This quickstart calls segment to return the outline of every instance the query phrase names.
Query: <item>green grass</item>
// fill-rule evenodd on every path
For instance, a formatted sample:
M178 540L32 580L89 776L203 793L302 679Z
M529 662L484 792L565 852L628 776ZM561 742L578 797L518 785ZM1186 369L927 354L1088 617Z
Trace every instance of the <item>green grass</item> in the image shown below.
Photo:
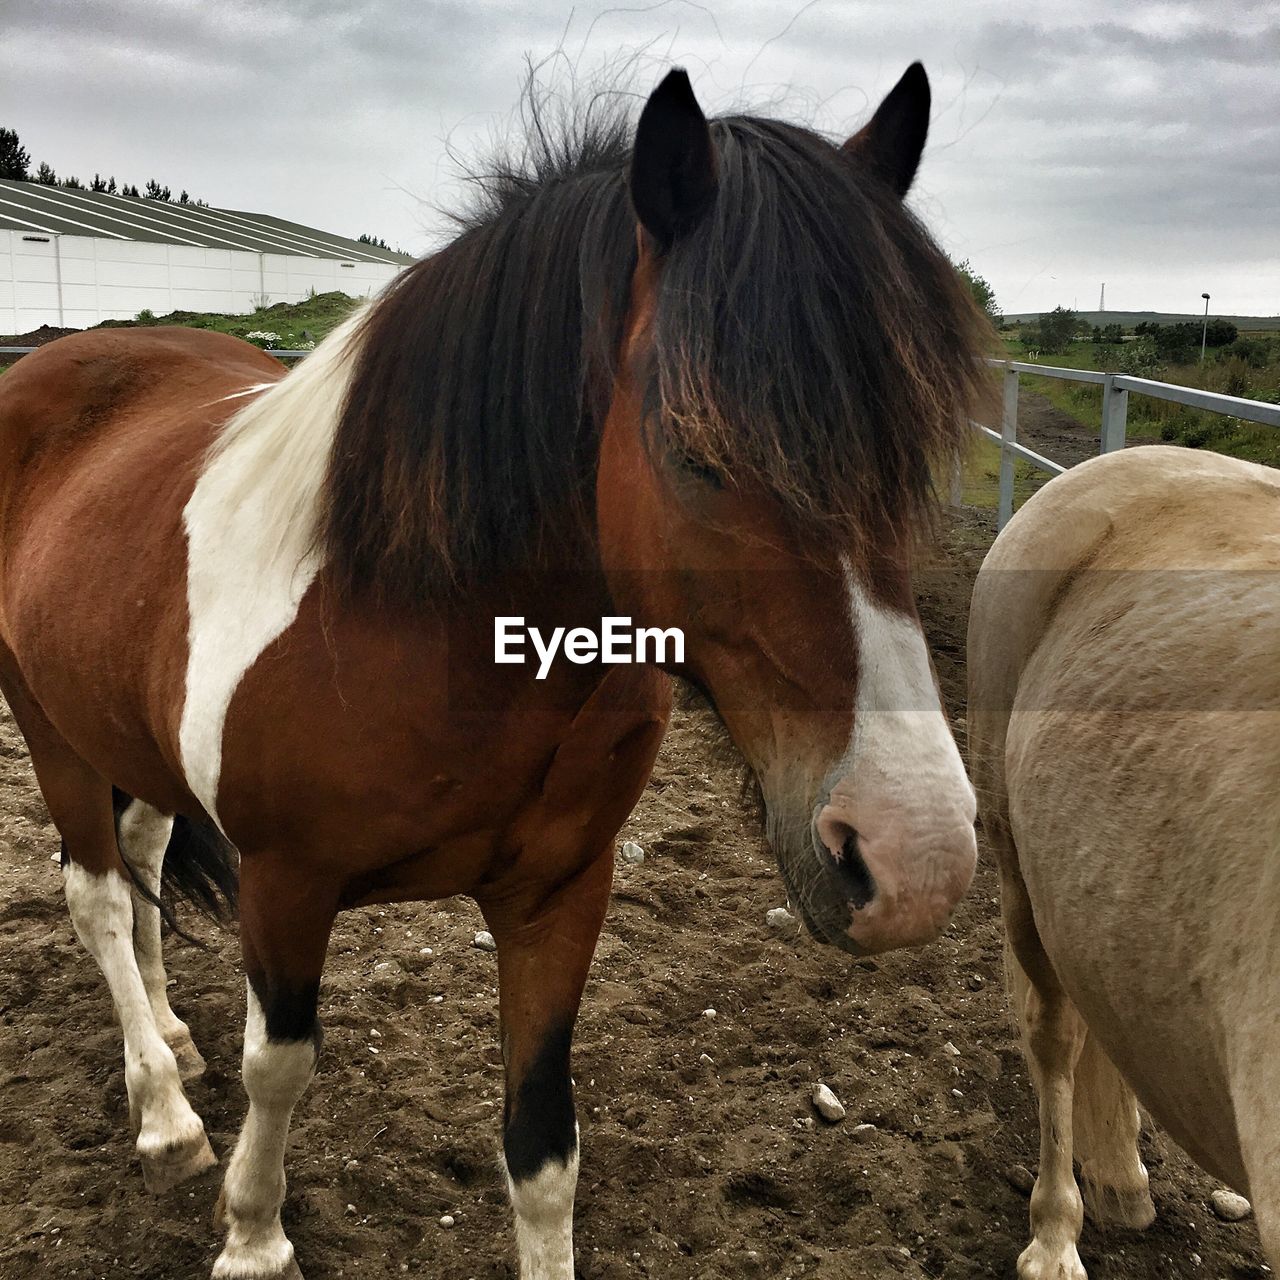
M1207 448L1232 456L1280 468L1280 429L1130 393L1126 429L1130 437L1154 439L1191 447ZM1280 360L1254 369L1238 359L1219 360L1211 356L1204 364L1156 366L1139 375L1161 381L1275 403L1280 401ZM1101 387L1024 374L1023 385L1042 395L1094 432L1101 431ZM1130 372L1122 367L1123 348L1077 341L1066 354L1036 356L1034 362L1053 366ZM1031 358L1022 342L1006 340L1009 356L1022 361Z
M254 331L269 331L279 334L282 340L301 342L307 340L304 333L317 342L322 339L348 315L359 301L337 291L316 295L296 303L283 302L245 314L225 314L178 311L158 317L146 309L132 320L108 320L95 327L103 329L148 326L183 326L225 333L240 337Z
M975 439L966 458L962 473L962 501L965 506L994 509L998 507L999 489L1000 446L988 437L975 434ZM1020 459L1014 461L1014 510L1052 477Z
M350 313L358 302L339 291L314 296L298 303L279 303L242 316L178 311L162 317L152 317L143 312L139 318L144 324L185 326L225 333L242 338L253 331L268 331L280 335L280 348L287 349L309 340L320 341ZM138 324L140 320L104 322L100 327L130 327Z
M133 320L104 322L96 328L136 327L140 325L183 326L224 333L243 338L252 332L269 332L279 335L279 341L271 344L281 349L294 349L310 342L319 342L349 314L358 302L340 291L313 296L298 303L280 303L243 315L233 315L179 311L158 318L145 311ZM12 366L0 365L0 374Z

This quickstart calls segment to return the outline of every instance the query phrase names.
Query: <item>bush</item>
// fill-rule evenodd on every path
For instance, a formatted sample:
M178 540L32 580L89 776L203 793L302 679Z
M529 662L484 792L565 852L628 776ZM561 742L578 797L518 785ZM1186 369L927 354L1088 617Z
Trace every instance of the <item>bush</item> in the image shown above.
M1075 311L1059 306L1050 312L1041 314L1035 327L1024 334L1023 340L1029 348L1034 347L1045 353L1056 354L1066 350L1075 334L1077 323Z
M1164 370L1154 343L1149 337L1143 337L1125 345L1118 354L1115 371L1133 376L1152 378L1158 378L1163 374Z
M139 312L135 318L136 323L147 326L155 324L157 319L152 310L148 308L144 308Z
M1265 338L1239 337L1218 350L1217 359L1221 362L1239 360L1252 369L1262 369L1278 354L1273 349L1273 343Z

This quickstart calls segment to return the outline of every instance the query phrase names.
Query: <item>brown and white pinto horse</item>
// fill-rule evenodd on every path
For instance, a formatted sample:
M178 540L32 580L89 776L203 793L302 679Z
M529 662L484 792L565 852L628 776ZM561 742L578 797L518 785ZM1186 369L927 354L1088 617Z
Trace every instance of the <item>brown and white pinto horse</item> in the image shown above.
M569 1068L571 1031L609 893L614 837L643 788L669 716L669 676L654 666L555 661L549 674L494 661L494 618L520 616L545 634L618 616L685 633L684 675L711 697L762 787L773 845L793 897L816 936L854 953L926 941L942 927L974 870L973 797L940 707L910 591L908 556L936 462L960 448L983 329L948 263L902 204L925 140L929 84L916 65L845 148L780 122L738 116L707 124L683 72L670 73L632 127L589 114L571 139L535 129L527 163L498 169L456 241L405 274L286 378L273 359L224 335L169 329L95 332L60 340L24 360L0 383L0 676L65 848L66 893L75 928L106 974L124 1032L128 1094L148 1183L167 1188L215 1159L179 1080L200 1058L166 1001L155 898L161 874L218 876L213 823L240 852L240 926L249 993L242 1071L250 1110L226 1175L221 1210L228 1232L215 1277L262 1280L298 1273L280 1218L287 1124L317 1062L319 982L334 914L368 903L473 895L497 941L506 1100L503 1142L523 1277L570 1280L578 1144Z
M1040 1103L1040 1168L1031 1199L1032 1241L1018 1260L1021 1280L1086 1280L1077 1247L1084 1215L1072 1159L1078 1157L1090 1214L1103 1221L1144 1228L1156 1217L1137 1143L1139 1118L1134 1095L1202 1167L1252 1198L1267 1257L1280 1269L1280 614L1280 475L1270 468L1198 451L1150 446L1090 461L1043 488L1011 521L989 552L978 577L969 628L970 728L973 774L984 828L1000 860L1013 994Z

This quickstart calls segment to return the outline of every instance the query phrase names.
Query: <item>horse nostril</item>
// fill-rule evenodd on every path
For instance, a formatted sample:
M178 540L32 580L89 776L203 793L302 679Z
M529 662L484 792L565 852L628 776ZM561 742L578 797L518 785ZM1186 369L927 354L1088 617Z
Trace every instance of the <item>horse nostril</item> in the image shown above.
M876 892L875 882L859 850L857 832L846 823L825 817L819 824L821 840L828 867L856 910L861 909L871 902Z

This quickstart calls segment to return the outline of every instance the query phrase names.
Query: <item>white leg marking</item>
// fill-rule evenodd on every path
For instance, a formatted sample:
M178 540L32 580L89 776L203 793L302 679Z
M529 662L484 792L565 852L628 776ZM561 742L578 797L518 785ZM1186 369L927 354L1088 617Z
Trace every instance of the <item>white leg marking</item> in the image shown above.
M68 861L64 873L66 897L76 935L100 966L110 989L124 1037L126 1083L131 1117L137 1129L137 1146L149 1188L160 1192L215 1162L201 1123L185 1097L174 1056L158 1029L134 952L131 890L125 879L113 872L97 876Z
M354 357L349 341L362 310L333 332L301 366L236 413L226 424L183 513L188 545L189 650L185 701L178 735L187 783L215 822L224 720L232 697L243 676L266 647L289 627L321 563L315 548L323 484Z
M264 1011L249 987L243 1062L243 1081L251 1104L226 1176L221 1204L228 1230L227 1241L213 1269L214 1280L272 1280L287 1273L295 1252L281 1225L280 1212L285 1193L284 1154L291 1113L314 1074L315 1050L311 1040L281 1043L268 1041Z
M172 1011L169 1003L161 940L161 920L159 910L134 889L133 894L133 943L138 966L157 1028L170 1047L190 1040L188 1028ZM119 835L123 853L146 886L154 893L159 893L164 855L173 825L173 819L141 801L134 800L122 813L119 822Z
M517 1182L508 1177L508 1188L515 1214L520 1280L574 1280L572 1231L574 1202L579 1162L576 1135L574 1148L567 1161L550 1160L532 1177Z

